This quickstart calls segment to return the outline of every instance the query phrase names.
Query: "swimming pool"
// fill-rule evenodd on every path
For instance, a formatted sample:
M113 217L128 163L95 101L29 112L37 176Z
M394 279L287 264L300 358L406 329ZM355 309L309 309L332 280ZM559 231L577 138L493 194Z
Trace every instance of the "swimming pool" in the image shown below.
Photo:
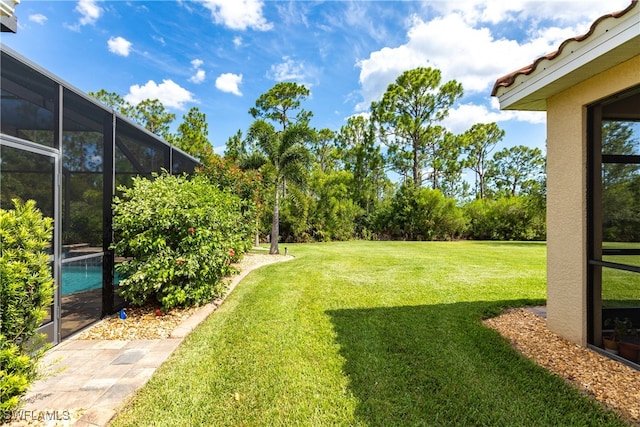
M83 266L67 266L63 265L62 272L61 291L62 295L66 295L74 293L83 292L100 289L102 288L102 280L103 278L101 266L91 266L87 265ZM117 273L116 274L115 283L117 284L119 280Z

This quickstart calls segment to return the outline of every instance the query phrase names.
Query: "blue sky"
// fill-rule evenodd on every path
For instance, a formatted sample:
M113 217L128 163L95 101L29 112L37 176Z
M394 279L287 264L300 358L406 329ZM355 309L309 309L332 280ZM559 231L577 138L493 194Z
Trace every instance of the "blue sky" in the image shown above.
M496 78L531 63L535 58L555 50L563 40L587 32L591 23L601 15L625 8L631 0L526 1L522 0L402 1L272 1L248 0L164 1L21 1L15 11L19 21L18 34L2 33L2 43L86 93L102 89L122 95L133 104L147 98L158 98L177 117L174 128L191 106L196 106L207 115L209 138L217 152L223 152L225 141L239 130L245 132L252 121L248 111L258 97L280 81L294 81L305 84L312 92L304 107L313 112L312 127L338 130L350 115L366 113L371 102L379 99L389 83L403 71L423 65L441 69L444 81L454 79L464 84L465 94L452 109L444 124L455 133L461 133L475 123L497 122L507 133L501 146L524 145L545 149L545 113L501 111L489 94Z

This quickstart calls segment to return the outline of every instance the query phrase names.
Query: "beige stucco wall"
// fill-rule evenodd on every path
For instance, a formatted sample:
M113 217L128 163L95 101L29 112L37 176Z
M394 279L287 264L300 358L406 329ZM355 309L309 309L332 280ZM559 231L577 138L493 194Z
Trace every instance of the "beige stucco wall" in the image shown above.
M640 83L640 55L587 80L547 100L547 310L548 327L552 331L580 345L587 345L587 298L586 294L587 274L587 209L586 198L587 174L586 106L610 95Z

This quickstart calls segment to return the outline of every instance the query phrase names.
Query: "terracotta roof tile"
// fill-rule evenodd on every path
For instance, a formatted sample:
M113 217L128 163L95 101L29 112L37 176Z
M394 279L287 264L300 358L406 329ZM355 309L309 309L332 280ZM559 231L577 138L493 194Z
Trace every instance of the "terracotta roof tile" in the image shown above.
M603 15L594 22L587 33L583 35L570 38L561 43L561 44L557 50L546 55L539 57L531 64L519 69L496 80L490 96L496 96L498 89L502 87L508 87L512 85L518 76L523 75L528 75L535 71L539 63L544 60L552 60L561 54L566 45L572 42L580 42L588 38L593 34L600 23L606 19L611 18L618 18L624 15L636 6L639 0L632 0L630 5L623 10Z

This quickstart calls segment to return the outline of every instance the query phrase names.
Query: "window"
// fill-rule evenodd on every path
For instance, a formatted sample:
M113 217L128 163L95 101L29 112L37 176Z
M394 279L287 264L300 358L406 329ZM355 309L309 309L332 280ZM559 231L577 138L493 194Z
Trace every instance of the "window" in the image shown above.
M50 147L56 146L56 126L58 90L58 84L8 55L2 54L1 99L1 129L2 133Z
M589 343L600 346L603 331L609 330L615 318L622 320L629 318L635 327L640 327L640 87L612 97L589 108L590 179L589 198L590 225L589 230Z

